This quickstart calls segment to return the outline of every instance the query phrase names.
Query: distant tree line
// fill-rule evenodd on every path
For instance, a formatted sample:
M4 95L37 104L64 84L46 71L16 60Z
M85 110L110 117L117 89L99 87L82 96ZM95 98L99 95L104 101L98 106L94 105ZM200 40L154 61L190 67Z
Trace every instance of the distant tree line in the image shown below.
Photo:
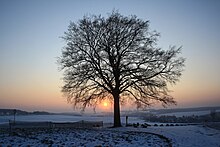
M146 109L146 111L148 111L152 113L161 114L169 113L173 113L176 112L174 113L181 112L189 112L204 111L213 111L213 112L217 110L220 110L220 106L216 106L212 107L201 107L185 108L178 108L166 109L168 108L164 109Z
M42 111L38 111L30 112L14 109L0 109L0 116L5 116L14 115L15 112L17 116L18 115L48 115L53 113L51 113Z
M173 116L164 115L158 116L153 114L149 114L149 115L143 117L144 119L145 120L149 122L153 122L168 123L193 123L210 122L220 122L220 112L212 112L211 110L211 113L206 115L196 116L198 115L185 116L177 117L173 115Z

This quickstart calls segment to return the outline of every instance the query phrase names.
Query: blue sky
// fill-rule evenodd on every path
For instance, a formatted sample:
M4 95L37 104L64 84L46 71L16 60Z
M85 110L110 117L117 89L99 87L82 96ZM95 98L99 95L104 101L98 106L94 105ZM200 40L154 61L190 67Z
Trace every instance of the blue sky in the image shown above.
M113 1L105 0L74 0L76 1L66 0L62 1L58 0L1 0L0 3L0 101L0 108L17 108L29 110L68 111L72 110L71 105L67 104L65 99L60 91L62 74L58 69L56 62L56 57L60 56L62 47L64 46L64 41L60 38L67 29L70 21L76 22L85 15L93 14L107 16L114 8L124 15L135 15L144 20L150 20L150 29L162 33L157 45L165 49L172 45L183 46L182 56L186 58L186 66L182 77L177 85L170 88L174 92L170 93L175 96L178 103L177 107L184 107L214 105L220 105L220 57L219 59L220 51L219 45L220 39L220 1L216 0L171 0L167 1L163 0L117 0Z

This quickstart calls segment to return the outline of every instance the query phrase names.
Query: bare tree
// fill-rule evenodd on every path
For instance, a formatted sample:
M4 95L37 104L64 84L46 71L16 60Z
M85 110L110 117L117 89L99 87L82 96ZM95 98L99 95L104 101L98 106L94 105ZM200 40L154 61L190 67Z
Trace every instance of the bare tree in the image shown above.
M121 127L120 114L120 102L128 98L135 100L138 107L149 105L156 101L160 101L164 105L176 103L172 96L168 95L167 83L175 84L182 72L184 64L184 58L176 56L181 52L181 47L177 48L174 46L167 50L163 50L157 47L156 41L159 35L156 31L150 32L149 29L149 21L144 21L134 16L123 16L117 12L113 12L106 18L99 16L86 16L77 23L71 22L63 38L66 42L67 45L63 48L61 56L58 61L64 71L64 81L65 85L62 87L62 91L67 97L68 102L83 109L87 106L94 106L102 100L106 98L112 99L114 102L114 127Z

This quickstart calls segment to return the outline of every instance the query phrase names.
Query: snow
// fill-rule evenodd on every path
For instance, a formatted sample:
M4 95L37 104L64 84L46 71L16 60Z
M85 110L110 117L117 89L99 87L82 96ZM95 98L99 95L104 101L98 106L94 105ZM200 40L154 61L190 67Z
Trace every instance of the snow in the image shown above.
M82 116L64 115L19 115L17 116L16 117L16 121L38 121L36 122L43 121L61 122L74 122L83 120L88 121L103 121L103 123L112 123L113 121L113 116L86 116L88 115ZM0 116L0 124L7 123L10 121L8 120L13 120L14 118L14 116ZM137 117L129 117L129 123L138 123L136 122L142 123L145 121ZM121 122L124 123L125 123L126 119L125 117L121 117Z
M4 147L5 146L61 146L87 146L91 147L96 146L122 146L126 147L133 146L153 146L157 147L162 146L170 146L166 139L160 137L160 136L143 132L124 131L120 131L108 129L102 129L65 129L43 130L25 130L27 131L22 130L18 131L12 136L5 134L0 134L0 145Z
M205 147L203 146L215 147L220 146L220 131L199 125L188 125L186 126L172 126L156 127L152 126L147 128L142 128L140 127L136 128L132 127L110 128L86 129L51 129L27 129L16 130L14 134L10 135L7 131L0 130L0 146L9 146L7 145L16 146L50 146L48 145L57 146L169 146L170 141L173 147Z
M220 146L220 131L199 125L188 125L186 126L176 126L170 127L172 126L166 127L151 127L144 129L146 128L120 128L124 131L129 131L133 130L143 132L149 132L159 134L164 136L170 139L172 143L173 147L205 147L203 146L215 147Z
M58 146L127 146L169 146L169 143L171 143L173 147L202 147L206 146L213 147L220 146L220 131L212 128L205 127L201 124L193 125L189 125L185 124L182 126L168 126L167 127L165 123L164 126L151 126L147 128L138 127L136 128L132 127L110 128L105 127L111 125L106 125L102 128L90 129L78 129L74 128L66 129L60 129L56 128L52 129L41 129L37 128L27 129L21 129L15 130L15 133L9 134L9 130L6 128L0 128L0 147L11 146L49 146L51 145L55 147ZM27 116L16 116L16 120L23 121L42 121L65 122L73 122L82 120L93 121L102 121L106 124L112 123L114 119L110 116L103 117L93 116L85 116L51 115L31 115ZM129 123L135 123L139 122L141 124L145 122L137 117L129 117L128 119ZM13 120L13 116L2 117L1 115L0 120L1 123L8 122L9 119ZM125 118L121 116L122 123L125 124Z

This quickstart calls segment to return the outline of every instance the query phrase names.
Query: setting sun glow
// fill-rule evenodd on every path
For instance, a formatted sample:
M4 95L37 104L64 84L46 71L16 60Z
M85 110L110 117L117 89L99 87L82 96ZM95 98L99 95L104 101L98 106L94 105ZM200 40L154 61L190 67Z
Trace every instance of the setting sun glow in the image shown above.
M105 101L103 104L104 107L107 107L108 105L107 101L106 103Z

